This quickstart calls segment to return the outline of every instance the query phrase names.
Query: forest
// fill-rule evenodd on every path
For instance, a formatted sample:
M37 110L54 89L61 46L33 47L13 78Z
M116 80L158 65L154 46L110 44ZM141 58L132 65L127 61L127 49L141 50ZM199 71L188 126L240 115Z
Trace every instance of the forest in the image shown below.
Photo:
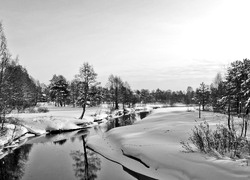
M179 91L163 90L159 89L153 90L146 89L134 90L130 87L129 82L122 80L121 76L110 74L105 85L101 85L97 80L97 74L94 70L94 67L87 62L84 62L73 80L68 80L62 75L53 75L49 84L42 83L30 76L28 72L19 62L19 56L13 58L7 46L7 39L4 33L3 23L0 23L0 108L1 118L3 118L14 109L21 112L30 107L36 106L38 102L54 102L56 106L72 105L73 107L80 106L85 110L86 106L95 106L104 103L112 104L114 109L118 109L120 104L130 107L138 103L146 104L151 103L158 103L165 104L169 106L175 106L176 103L181 103L188 106L197 104L201 105L203 111L208 110L242 116L247 115L249 110L250 96L249 84L250 82L250 60L246 59L234 61L227 69L223 77L219 71L215 77L213 83L208 85L203 82L194 90L191 86L187 87L186 91L181 90ZM85 115L83 111L81 118Z

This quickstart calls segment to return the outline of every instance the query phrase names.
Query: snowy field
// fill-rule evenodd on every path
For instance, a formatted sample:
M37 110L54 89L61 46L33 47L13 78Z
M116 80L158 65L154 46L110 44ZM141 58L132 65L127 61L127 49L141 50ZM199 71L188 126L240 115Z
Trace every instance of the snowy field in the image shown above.
M205 119L212 125L219 123L224 123L218 121L220 115L211 113L202 113L203 117L200 119L197 118L199 112L187 112L187 107L178 107L174 108L165 108L154 110L153 113L144 119L133 124L135 125L116 128L104 134L100 129L97 134L98 135L88 137L88 146L90 147L104 156L130 169L153 178L166 180L184 180L188 179L207 180L250 180L250 167L243 163L242 160L234 161L228 158L217 159L211 156L203 154L197 152L193 153L189 153L185 152L180 143L181 140L187 141L192 128Z

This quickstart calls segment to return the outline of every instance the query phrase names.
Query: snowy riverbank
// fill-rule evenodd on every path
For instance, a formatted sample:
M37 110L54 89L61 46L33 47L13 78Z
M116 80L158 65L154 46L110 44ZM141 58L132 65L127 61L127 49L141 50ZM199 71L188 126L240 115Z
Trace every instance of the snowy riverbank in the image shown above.
M107 115L108 109L102 106L98 107L87 108L87 110L83 119L78 119L81 113L82 109L80 108L65 107L61 107L47 106L49 108L49 112L45 113L14 113L7 116L10 121L15 122L14 124L5 123L4 129L1 133L0 138L0 159L4 153L6 156L6 149L9 148L9 150L13 149L21 145L26 138L32 136L38 136L43 135L54 132L58 133L67 131L71 131L76 130L88 128L96 125L103 121L98 119L98 122L94 122L96 117L102 117L117 118L121 116L117 114ZM107 122L107 119L104 119L104 122Z
M81 113L81 108L63 107L59 107L61 108L51 106L48 113L21 113L11 114L6 117L13 120L11 121L16 121L16 125L12 124L6 123L4 129L1 134L0 139L0 158L6 155L6 151L13 149L19 146L24 142L27 137L38 135L46 135L49 131L58 130L62 131L73 130L84 128L93 125L93 118L91 115L95 112L97 108L89 108L84 119L81 120L77 118ZM76 124L84 124L80 126Z
M235 161L226 158L219 160L197 152L195 153L185 153L180 143L181 140L187 140L193 126L203 120L197 118L197 112L186 112L187 108L165 108L154 110L154 113L141 121L136 122L134 125L130 126L121 127L113 129L106 133L99 132L97 135L89 137L87 142L88 146L108 158L130 169L153 178L160 179L168 179L172 180L177 179L195 179L204 180L219 179L232 180L239 179L246 180L250 178L249 166L242 164L242 161ZM212 125L219 123L217 115L210 113L203 113L203 117Z

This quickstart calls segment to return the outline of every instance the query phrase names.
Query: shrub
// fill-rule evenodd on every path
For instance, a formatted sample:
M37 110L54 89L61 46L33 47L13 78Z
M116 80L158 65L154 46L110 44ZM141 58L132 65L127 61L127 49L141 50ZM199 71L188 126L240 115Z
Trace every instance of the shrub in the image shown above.
M20 119L19 119L15 117L6 117L6 122L11 124L20 125L21 123L20 124Z
M213 153L219 154L224 156L228 156L232 158L240 158L246 155L250 155L250 144L247 139L237 135L235 130L233 131L228 130L228 128L222 125L217 125L215 130L211 130L208 123L204 121L192 129L192 133L190 137L189 136L189 141L201 152L215 154ZM181 141L182 147L187 151L191 152L193 151L192 147L189 144L189 142L185 142Z
M47 107L43 107L39 106L41 107L30 107L25 110L26 113L44 113L49 112L48 108Z
M44 113L49 112L48 108L46 107L38 107L37 109L38 113Z
M36 113L37 112L35 108L36 107L30 107L26 109L25 112L28 113Z

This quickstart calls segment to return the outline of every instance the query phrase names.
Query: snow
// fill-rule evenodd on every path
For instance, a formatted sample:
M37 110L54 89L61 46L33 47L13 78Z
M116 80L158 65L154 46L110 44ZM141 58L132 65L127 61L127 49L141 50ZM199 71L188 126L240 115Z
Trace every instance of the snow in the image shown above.
M50 106L49 109L50 111L47 113L20 113L22 114L15 113L8 115L8 118L18 119L18 125L11 124L5 123L5 127L6 131L0 135L0 159L7 154L3 149L9 148L14 149L24 143L24 142L30 134L26 134L29 133L36 135L46 135L47 131L56 130L70 130L79 129L85 127L89 127L94 125L93 120L91 116L96 110L96 108L88 108L85 118L81 120L77 118L81 115L81 108L62 107L58 107ZM83 124L84 122L85 126L79 126L76 124Z
M94 133L90 132L87 141L87 145L91 148L109 159L137 172L156 179L167 179L172 180L179 179L183 180L188 179L211 180L211 179L230 180L236 180L234 179L245 180L250 179L250 175L249 166L245 165L249 163L249 159L240 160L234 161L228 158L217 159L214 157L199 153L200 152L190 153L185 152L179 141L187 141L193 127L205 119L210 125L214 126L219 123L223 123L226 119L217 114L202 112L202 118L198 120L198 111L187 112L187 107L164 108L156 109L149 116L142 120L136 121L134 125L120 127L113 129L105 133L105 122L99 125L92 123L94 120L93 114L97 114L100 108L88 108L86 112L85 119L81 120L78 119L81 113L81 109L68 107L62 108L51 107L49 113L35 114L13 114L10 116L20 119L20 123L24 125L27 129L21 127L14 136L17 137L21 134L25 133L29 130L42 135L34 139L29 143L51 140L44 136L46 129L65 129L78 128L77 123L88 122L94 125ZM8 139L0 138L0 143L4 144L12 138L14 126L7 124L9 131ZM19 145L25 142L25 137L19 139ZM10 144L10 148L16 148L16 142ZM60 134L58 135L52 140L61 140ZM0 156L5 156L0 150ZM69 132L69 136L76 132ZM102 117L102 112L98 114ZM150 107L148 110L152 110Z
M18 138L24 134L28 132L27 129L21 126L18 125L14 126L16 125L6 123L5 125L4 123L4 129L6 129L6 130L2 137L1 135L0 142L0 148L4 146L5 144L9 143L14 139Z
M245 165L242 167L242 161L234 161L228 158L220 159L216 159L207 155L196 152L194 153L186 153L179 142L182 140L186 141L194 125L201 122L204 118L210 123L214 125L218 122L218 115L211 113L202 113L203 117L202 119L197 119L198 113L196 112L187 112L187 107L177 107L175 108L165 108L154 110L153 113L141 121L136 122L135 125L116 128L104 134L100 129L96 136L89 136L87 142L88 146L108 158L123 165L124 166L137 172L157 179L167 179L171 180L178 179L190 179L209 180L213 179L228 180L242 179L243 180L250 179L250 174L249 167Z
M13 117L19 119L21 124L25 127L31 132L35 134L40 135L44 134L48 131L55 130L69 130L82 128L82 126L78 126L77 124L83 124L81 123L91 124L92 121L93 123L93 117L90 116L96 111L96 108L90 108L88 109L85 116L82 120L78 118L81 114L81 108L63 107L58 107L50 106L49 108L49 112L47 113L29 113L15 114L11 114L10 117Z

